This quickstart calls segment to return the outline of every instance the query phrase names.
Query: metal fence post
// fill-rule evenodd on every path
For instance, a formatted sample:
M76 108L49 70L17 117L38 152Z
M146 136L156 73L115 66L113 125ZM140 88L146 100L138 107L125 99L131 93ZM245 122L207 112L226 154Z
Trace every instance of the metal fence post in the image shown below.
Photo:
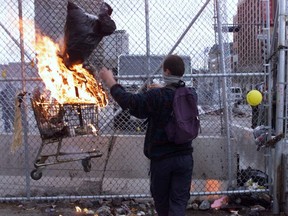
M285 78L285 50L280 49L279 54L278 64L277 79L277 88L276 111L276 135L283 133L283 127L284 119L283 121L284 113L284 94L285 82L284 84ZM281 165L281 161L282 149L283 145L282 142L278 142L275 147L274 162L274 167L273 202L273 213L279 214L280 208L279 201L280 187L281 184L279 182L281 178L279 178L279 168ZM285 16L286 9L286 5L285 1L279 1L279 18L278 41L278 46L285 46L285 26L286 14Z
M24 125L23 130L24 128L24 148L25 162L24 167L25 167L26 187L26 195L28 199L29 199L31 195L30 190L30 181L29 162L29 156L28 137L28 131L27 110L26 106L22 106L21 108L22 118L22 124ZM24 56L25 52L24 43L24 29L23 25L22 6L22 0L18 0L19 23L20 41L20 46L21 64L22 84L22 88L24 93L26 91L25 72L25 67L24 69L25 61Z

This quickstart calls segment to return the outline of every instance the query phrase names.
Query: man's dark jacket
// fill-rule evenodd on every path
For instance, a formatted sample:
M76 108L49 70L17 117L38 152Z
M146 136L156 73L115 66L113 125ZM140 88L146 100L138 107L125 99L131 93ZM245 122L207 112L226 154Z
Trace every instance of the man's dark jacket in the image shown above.
M153 160L157 160L173 156L180 155L191 154L193 150L190 142L177 145L168 141L165 129L166 124L167 124L172 112L172 104L175 91L169 88L155 88L147 91L143 93L139 93L135 94L127 92L121 85L115 84L111 89L111 94L115 101L120 105L123 110L128 109L131 114L136 117L142 119L148 118L148 124L145 138L144 147L144 153L146 157Z

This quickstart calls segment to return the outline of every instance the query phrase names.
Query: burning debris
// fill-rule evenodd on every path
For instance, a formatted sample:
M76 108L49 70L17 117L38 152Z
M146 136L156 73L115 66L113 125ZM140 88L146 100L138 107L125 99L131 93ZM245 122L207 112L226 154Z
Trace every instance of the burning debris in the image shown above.
M102 86L93 76L93 71L85 69L82 64L89 56L104 36L112 34L116 27L114 22L110 17L112 9L109 5L104 3L100 10L99 18L86 13L83 9L74 4L69 2L68 7L65 34L65 41L64 52L60 56L61 50L59 44L53 42L50 38L41 35L37 35L36 52L38 73L45 85L45 90L41 88L42 94L38 88L33 93L31 100L32 107L40 134L42 142L37 154L34 164L35 169L30 173L33 180L39 180L42 176L42 171L44 167L54 164L81 160L85 172L90 172L91 168L91 158L101 157L102 153L95 149L91 151L71 152L63 152L61 149L62 139L67 137L80 136L90 134L97 135L98 129L98 113L99 107L105 107L108 103L107 95ZM43 154L45 145L50 143L57 143L57 148L55 154ZM74 155L74 158L68 159L63 156ZM50 156L55 160L47 161Z
M96 104L80 103L68 103L61 104L54 99L49 101L43 96L37 88L32 95L31 102L35 117L42 141L42 142L35 159L34 164L35 169L31 171L31 177L33 180L37 180L41 179L43 167L55 164L81 160L85 172L91 172L91 158L101 157L102 153L94 148L92 151L68 152L63 152L61 148L62 139L68 137L85 135L90 134L97 135L98 119L98 107ZM57 143L57 148L55 153L45 154L43 150L45 145L51 143ZM49 160L49 162L47 158L53 158Z
M47 101L37 88L33 93L33 97L31 99L32 106L35 116L36 120L42 139L53 139L62 138L70 136L75 136L79 135L92 134L97 135L97 125L98 121L97 116L97 106L94 104L60 104L55 100Z
M38 89L33 92L32 102L32 106L40 132L42 139L61 138L69 136L82 135L89 133L97 134L97 120L93 121L97 118L98 107L105 107L108 103L107 95L103 88L89 72L80 65L75 65L74 67L75 71L69 70L64 64L62 59L57 54L60 46L47 37L42 37L38 35L38 42L36 47L38 72L46 87L46 96L42 95ZM19 123L16 128L17 134L21 134L22 127ZM17 144L13 145L13 151L20 146L19 139L17 137ZM18 110L20 115L20 106L21 102L19 100ZM21 120L21 115L16 118ZM73 119L71 116L77 116ZM78 125L75 125L78 120Z
M64 120L64 118L63 120L65 114L64 107L58 104L55 100L51 103L48 103L45 99L41 94L39 90L40 89L36 89L33 94L33 96L31 100L32 106L41 136L44 139L56 138L63 137L67 137L69 133L69 129L67 125L65 125Z
M67 103L93 103L100 107L104 107L107 105L108 101L106 92L103 89L100 83L97 82L91 73L80 65L73 65L73 72L65 66L61 58L56 54L60 49L58 44L54 43L50 38L38 36L38 41L36 49L37 53L37 63L39 74L45 84L47 91L48 89L51 93L50 97L55 99L58 103L62 104Z
M110 17L113 10L107 3L101 3L100 11L98 16L86 13L83 9L71 2L68 2L67 9L67 14L65 26L64 39L63 43L56 44L49 38L40 34L36 36L36 54L38 71L41 78L45 84L47 90L51 92L50 97L54 99L60 104L70 103L71 104L95 104L99 107L105 107L108 102L107 95L104 91L100 83L96 81L93 75L94 71L90 68L89 70L83 67L83 63L87 60L93 51L104 37L113 33L116 28L115 22Z

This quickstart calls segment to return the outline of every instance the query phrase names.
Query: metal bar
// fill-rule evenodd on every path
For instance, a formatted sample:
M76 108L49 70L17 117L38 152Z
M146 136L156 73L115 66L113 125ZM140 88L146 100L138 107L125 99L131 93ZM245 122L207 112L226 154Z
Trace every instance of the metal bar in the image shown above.
M284 91L285 85L280 83L285 80L285 52L282 48L279 52L278 66L277 75L277 84L276 107L276 126L275 131L277 136L283 132L283 126L284 120L283 122L284 106ZM277 142L275 148L274 160L273 191L273 214L279 214L280 210L280 206L279 201L281 201L280 197L281 191L280 187L281 187L279 175L278 171L281 164L281 159L283 142ZM278 39L278 46L285 46L285 39L286 17L286 1L278 1L279 7L279 15L278 20L279 18Z
M149 0L145 0L145 16L146 32L146 50L147 62L146 60L147 67L147 71L146 71L148 83L150 83L150 75L151 69L150 64L151 66L150 51L150 28L149 11Z
M187 33L198 18L201 14L210 1L211 0L207 0L198 12L186 29L182 34L178 40L172 48L168 54L168 55L172 53L180 43L184 37ZM138 91L138 92L143 90L147 85L149 82L148 78L143 84ZM159 65L159 66L152 74L152 76L156 74L161 68L161 65ZM100 128L100 130L106 127L111 121L110 119L110 121L106 121L104 125ZM120 107L114 114L114 116L118 115L122 110Z
M271 44L270 55L275 52L277 46L278 32L278 21L276 21L275 23L274 21L273 32L272 37L273 41L271 41ZM276 11L274 16L274 20L278 20L277 19L279 15L279 5L277 0ZM271 58L271 57L272 56L268 57Z
M29 157L29 153L28 134L28 126L29 128L27 117L27 108L23 102L22 105L21 109L22 115L22 119L23 129L24 137L23 135L24 143L24 149L25 163L24 168L25 166L26 186L26 196L29 198L31 196L30 179ZM24 79L26 75L25 72L25 61L24 57L25 53L24 44L24 34L23 21L22 0L18 0L18 4L19 22L20 43L21 66L22 87L23 92L26 92L26 84L25 79Z
M206 77L228 77L241 76L245 75L246 76L266 76L269 74L261 72L257 72L255 73L238 73L220 74L193 74L183 76L185 77L193 77L197 78ZM118 80L122 79L126 79L135 80L143 78L147 78L147 76L145 75L125 75L121 76L115 76ZM101 126L100 131L104 129L111 121L112 120L108 121L107 121ZM116 110L113 116L115 117L116 116L121 113L122 109L120 108ZM155 75L151 75L150 78L160 78L163 76L161 75L157 75L153 74Z
M210 1L211 0L206 0L206 2L204 4L192 20L186 29L179 38L175 44L168 53L167 55L168 55L172 54L177 47L183 39L187 33L196 21L206 7ZM148 80L146 80L139 90L140 91L141 91L145 88L148 83ZM159 65L159 67L151 74L153 75L159 72L162 66L163 65Z
M114 147L116 140L117 139L115 135L115 131L112 136L111 135L108 147L107 154L104 165L103 171L101 177L101 188L100 193L103 193L103 184L107 168L108 163Z
M229 123L231 119L231 107L229 110L229 106L227 98L228 87L227 82L226 76L222 81L222 87L223 91L222 92L224 108L224 120L226 128L225 132L226 132L227 141L227 145L228 151L227 149L228 167L228 186L232 186L232 164L231 166L232 159L231 140L230 125ZM220 14L220 5L218 0L215 0L216 14L217 23L218 29L218 37L220 52L220 70L223 74L227 74L226 70L225 57L224 43L223 42L224 40L222 32L222 18Z
M267 118L268 124L268 140L272 139L271 138L272 130L272 98L273 98L272 94L273 76L272 77L271 62L270 64L271 59L267 62L266 63L267 59L265 59L265 63L264 66L266 67L266 71L268 74L268 76L266 80L266 84L268 88L267 90L268 96L268 120ZM272 48L271 36L270 25L270 1L266 0L266 15L266 20L265 27L267 30L267 42L266 40L267 46L267 57L270 57ZM266 150L265 148L265 160L266 168L265 166L266 172L268 173L268 177L273 175L272 167L273 163L272 156L272 150L271 148L267 148ZM268 178L269 191L271 192L272 190L272 182L271 178Z
M80 124L81 127L83 127L83 120L81 106L79 106L81 105L77 106L77 112ZM79 98L79 94L78 87L75 87L75 93L77 98Z
M276 110L277 115L276 130L276 135L282 133L283 131L283 125L284 121L278 120L278 118L283 118L284 110L284 91L285 85L282 83L285 82L285 51L281 49L279 52L278 68L277 75L277 89ZM279 18L279 28L278 45L281 46L285 46L285 22L286 17L285 12L285 7L284 10L285 5L285 1L279 1L279 7L280 11Z
M120 195L122 194L119 194L115 195L102 195L82 196L57 196L37 197L30 197L29 199L25 197L0 197L0 202L8 201L9 202L22 201L26 200L27 201L31 201L58 200L69 200L90 199L103 199L124 198L152 198L150 194L137 194L133 195L127 194ZM190 196L197 196L212 195L233 194L243 194L262 193L266 193L270 191L266 189L259 189L257 190L238 190L226 191L206 192L192 192L191 191Z
M21 49L21 45L13 36L5 26L0 22L0 27L4 28L3 29L15 44ZM24 51L25 56L31 61L33 61L33 60L30 56L29 54L28 54Z
M188 78L195 77L193 78L210 77L239 77L246 76L244 77L251 76L268 76L268 73L258 72L256 73L229 73L223 74L219 73L211 74L186 74L182 77L184 78ZM127 79L131 80L135 79L143 79L147 78L147 75L122 75L120 76L115 76L116 79ZM163 76L159 74L155 74L150 76L152 78L160 78Z
M200 74L186 74L182 77L186 78L195 77L193 78L216 77L228 77L255 76L268 76L268 73L258 72L253 73L249 72L246 73L244 72L240 73L234 73L224 74L218 73L212 74L214 73ZM3 80L5 79L0 79L0 84L1 82L18 81L41 81L43 80L39 77L30 77L28 78L21 79L17 78L10 78ZM144 79L149 77L146 75L122 75L120 76L115 76L116 79ZM150 78L160 78L163 76L159 74L155 74L153 75L149 75Z

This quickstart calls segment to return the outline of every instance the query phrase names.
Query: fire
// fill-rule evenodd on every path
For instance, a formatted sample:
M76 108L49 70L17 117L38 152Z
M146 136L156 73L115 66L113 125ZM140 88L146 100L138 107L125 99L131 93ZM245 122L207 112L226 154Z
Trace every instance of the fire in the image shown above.
M213 179L210 179L206 180L205 188L206 192L210 192L219 191L220 189L221 184L219 180Z
M98 214L95 214L93 213L95 212L86 208L82 209L78 206L75 206L76 213L83 213L89 215L90 215L94 214L94 216L98 216Z
M60 104L69 103L92 103L97 105L100 107L105 107L108 102L106 93L103 90L101 84L96 81L92 74L88 71L82 67L82 64L73 66L72 70L69 70L64 64L61 59L58 55L60 48L58 44L53 42L49 37L43 36L37 36L36 53L37 51L37 63L39 74L44 83L45 83L46 89L50 91L51 97L57 100Z
M205 187L205 191L208 192L216 192L220 191L221 187L221 181L214 179L207 179L206 182ZM210 199L214 199L220 197L217 195L208 195L209 200Z
M76 208L75 206L76 212L82 212L82 209L80 207L76 206Z

